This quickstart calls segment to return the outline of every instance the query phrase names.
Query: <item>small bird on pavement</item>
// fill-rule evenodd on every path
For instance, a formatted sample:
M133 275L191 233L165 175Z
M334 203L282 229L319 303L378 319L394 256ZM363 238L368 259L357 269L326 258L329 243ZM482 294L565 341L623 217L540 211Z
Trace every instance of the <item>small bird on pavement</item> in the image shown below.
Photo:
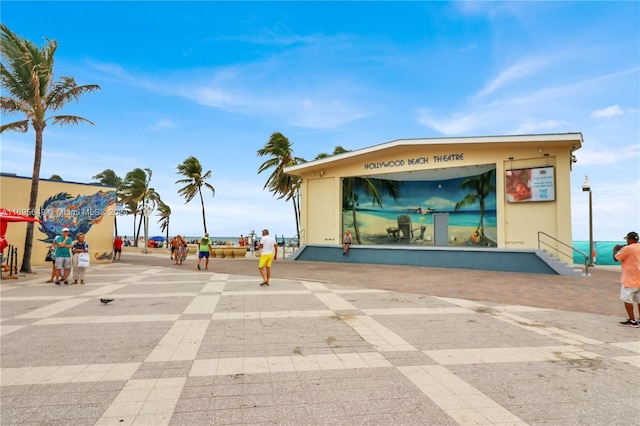
M111 299L101 298L100 301L102 303L106 306L109 303L115 300L113 299Z

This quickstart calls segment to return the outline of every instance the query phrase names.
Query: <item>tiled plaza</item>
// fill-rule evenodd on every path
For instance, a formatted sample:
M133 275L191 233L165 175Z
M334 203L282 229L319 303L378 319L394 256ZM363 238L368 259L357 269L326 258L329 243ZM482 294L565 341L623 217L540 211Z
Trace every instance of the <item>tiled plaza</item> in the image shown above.
M85 285L56 286L44 283L48 271L43 267L37 275L1 282L1 324L0 424L5 425L414 425L640 425L640 329L617 326L618 317L365 288L314 280L282 279L274 272L271 287L260 287L254 258L236 261L246 263L246 274L217 273L195 270L193 262L181 268L122 262L90 266ZM100 298L115 299L105 306Z

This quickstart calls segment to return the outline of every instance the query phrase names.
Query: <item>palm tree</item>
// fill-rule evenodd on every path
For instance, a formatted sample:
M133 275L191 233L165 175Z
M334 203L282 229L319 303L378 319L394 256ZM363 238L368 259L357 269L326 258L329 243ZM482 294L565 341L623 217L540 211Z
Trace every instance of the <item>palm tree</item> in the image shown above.
M278 132L274 132L270 137L268 141L263 148L257 151L258 156L271 156L258 169L258 174L266 170L273 169L263 188L267 188L281 199L283 198L287 201L291 200L293 204L296 226L297 236L300 237L300 217L299 200L296 195L298 194L301 183L300 177L284 173L284 168L293 165L302 163L306 161L302 158L293 156L292 144L285 136Z
M473 191L469 193L455 205L455 211L458 211L462 207L479 203L481 215L477 229L480 233L481 236L484 236L484 227L485 201L486 197L495 192L495 176L496 170L493 169L484 173L464 179L461 184L461 187Z
M203 201L202 188L203 186L211 190L213 196L215 196L215 190L213 186L205 181L211 177L211 171L208 171L203 174L202 167L198 159L192 156L190 156L181 164L177 166L178 174L185 176L185 179L176 180L176 184L184 184L185 186L178 190L178 194L185 198L185 204L189 202L198 194L201 202L204 233L207 233L204 200Z
M63 181L62 177L56 174L54 174L49 177L49 180L59 181Z
M122 178L117 175L112 169L105 169L100 173L92 177L92 179L96 179L101 184L107 186L111 186L116 188L116 204L121 203L122 199L121 188L122 182ZM114 215L114 230L116 237L118 234L117 219L117 215Z
M145 209L148 205L152 210L156 208L157 203L161 201L160 196L155 190L156 189L149 187L152 175L152 170L148 168L143 169L137 168L126 174L122 184L122 188L123 200L127 206L129 211L134 215L134 229L135 247L138 244L140 229L143 223L147 219L144 214ZM140 220L136 231L136 217L140 213Z
M0 109L4 114L23 113L26 119L0 125L0 133L7 130L25 132L32 126L35 132L35 141L34 160L28 212L36 212L43 142L43 132L47 124L58 125L93 123L82 117L70 115L49 115L49 113L60 110L70 101L77 100L85 93L101 89L98 85L88 85L78 86L72 77L62 77L58 82L54 81L54 56L58 43L54 40L47 40L45 46L39 47L30 41L14 33L4 24L0 24L0 54L2 58L0 65L0 80L3 94L0 98ZM23 260L20 271L24 273L31 273L31 259L34 231L34 222L28 222L24 250Z
M169 241L169 225L170 221L171 209L168 205L161 201L160 201L158 205L158 211L160 218L158 221L161 231L166 231L166 241Z

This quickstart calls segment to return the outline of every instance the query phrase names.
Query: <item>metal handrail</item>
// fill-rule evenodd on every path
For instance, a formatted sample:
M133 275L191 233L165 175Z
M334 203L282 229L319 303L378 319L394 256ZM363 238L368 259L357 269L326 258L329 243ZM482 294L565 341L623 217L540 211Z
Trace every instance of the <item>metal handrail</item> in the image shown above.
M584 252L577 248L567 244L552 236L542 231L538 231L538 249L542 249L541 244L543 244L551 249L552 249L559 253L569 257L573 258L573 252L570 254L565 253L557 248L546 243L541 240L541 234L570 249L573 251L577 252L585 257L585 275L588 276L589 272L588 268L589 258L588 254L584 253Z

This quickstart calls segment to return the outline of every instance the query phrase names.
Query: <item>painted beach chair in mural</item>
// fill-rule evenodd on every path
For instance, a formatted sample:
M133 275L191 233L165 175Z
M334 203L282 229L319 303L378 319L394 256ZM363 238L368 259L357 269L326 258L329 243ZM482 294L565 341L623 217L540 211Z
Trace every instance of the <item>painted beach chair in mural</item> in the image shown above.
M398 229L400 233L398 241L405 241L410 242L414 237L414 231L420 231L420 236L415 238L417 239L424 240L424 236L426 228L426 225L421 225L414 228L411 217L407 215L401 215L397 217ZM387 233L389 233L389 229L387 229Z
M400 241L410 241L413 237L412 221L410 216L406 215L401 215L397 217L397 221L398 227L400 231Z

